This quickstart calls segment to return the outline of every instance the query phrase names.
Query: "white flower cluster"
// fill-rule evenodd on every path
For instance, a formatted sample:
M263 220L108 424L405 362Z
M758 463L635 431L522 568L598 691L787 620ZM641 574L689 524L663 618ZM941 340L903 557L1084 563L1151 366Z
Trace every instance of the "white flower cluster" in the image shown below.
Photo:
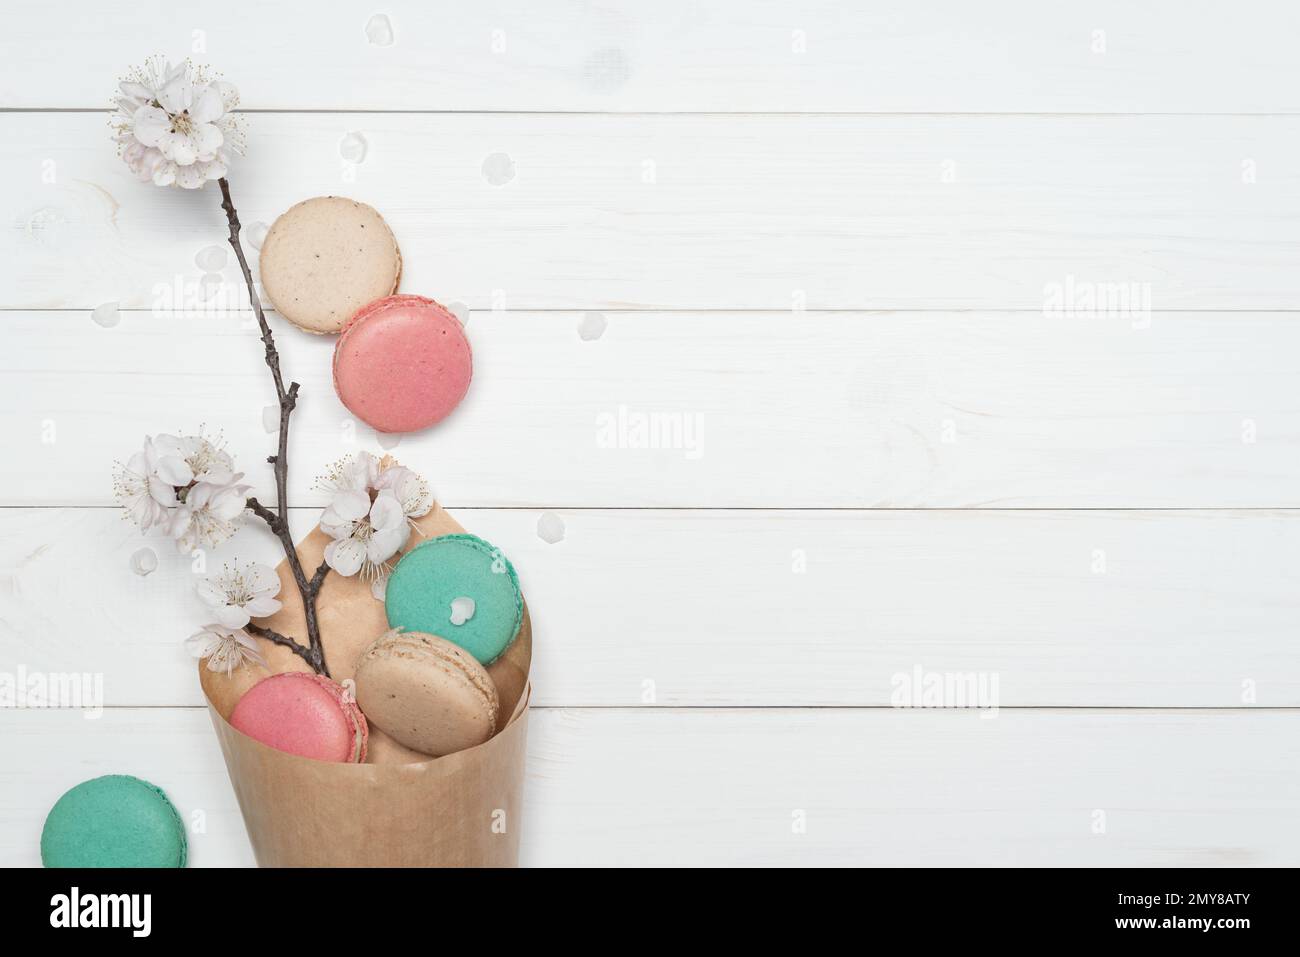
M232 112L238 103L238 91L232 83L209 79L204 68L194 66L189 60L175 66L155 56L120 82L111 123L123 160L140 179L160 185L196 189L227 174L231 153L244 153L244 135L240 119Z
M382 600L391 568L391 560L407 541L415 519L428 513L433 503L433 495L427 483L410 469L396 465L387 465L368 452L336 462L319 484L332 496L320 519L320 528L333 540L325 547L324 558L331 569L346 577L358 574L370 581L373 597Z
M321 516L320 527L332 539L324 551L325 561L334 572L347 577L359 574L370 582L372 594L382 601L393 557L407 543L415 519L429 513L434 497L427 483L414 472L365 452L343 459L330 468L319 484L330 493L330 502ZM252 618L267 618L280 610L281 581L274 569L257 562L226 569L198 584L198 595L216 619L189 638L186 645L194 656L206 660L209 670L229 673L249 661L265 665L255 640L246 631ZM184 476L183 464L194 474L198 459L179 462L169 453L175 444L195 441L162 436L147 442L145 451L134 457L118 481L131 494L123 503L142 526L158 522L156 509L161 507L151 492L150 477L159 483L160 493L179 490L166 483ZM203 454L210 461L224 454L209 443ZM248 487L234 485L241 507ZM242 476L229 472L235 483Z
M131 519L145 531L158 527L175 540L180 551L189 552L199 547L215 547L232 536L245 512L247 495L251 486L240 484L243 474L234 471L232 458L217 444L203 436L176 436L161 434L145 438L142 450L134 454L116 473L114 488L116 497Z
M226 567L221 573L200 582L197 586L198 596L212 612L217 621L204 627L187 640L186 646L195 657L206 660L209 671L229 673L247 661L267 664L258 652L256 643L244 629L253 617L268 617L281 610L282 604L276 597L282 586L274 569L262 563L250 563L242 568Z

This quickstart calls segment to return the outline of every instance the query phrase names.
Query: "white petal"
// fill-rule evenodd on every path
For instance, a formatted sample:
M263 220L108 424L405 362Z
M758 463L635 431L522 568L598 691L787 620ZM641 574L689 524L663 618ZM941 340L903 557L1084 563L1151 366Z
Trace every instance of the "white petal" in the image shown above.
M213 181L218 180L226 176L228 171L228 167L222 155L218 153L217 157L207 163L202 167L201 171L206 180Z
M192 135L191 140L198 153L198 158L205 162L211 161L224 142L224 136L219 128L211 124L204 124L196 127Z
M250 619L250 614L245 608L235 605L221 605L213 610L218 623L229 628L241 628L248 624Z
M120 90L124 96L143 101L151 100L153 97L152 91L147 87L139 82L131 81L122 81L119 85Z
M148 495L139 495L128 505L128 513L133 521L144 531L148 531L155 522L156 518L155 508L156 504Z
M404 544L409 535L409 526L404 521L401 528L375 531L366 546L366 555L371 562L377 564L388 561Z
M278 599L264 596L258 596L245 603L244 608L249 615L256 618L267 618L281 610L282 604Z
M187 491L185 507L192 511L207 508L210 500L216 487L207 483L199 482Z
M365 491L351 490L337 493L332 500L329 507L337 517L339 521L356 521L365 517L371 511L371 504L369 496Z
M390 529L405 525L405 515L400 504L392 491L387 489L380 492L370 510L370 519L372 526L381 531Z
M330 524L323 515L320 524L320 528L325 534L334 539L343 539L350 538L356 529L358 523L354 522L347 522L335 524ZM330 514L326 509L326 515Z
M173 185L176 181L176 176L177 168L175 164L165 160L157 165L152 174L152 180L155 185L164 186L168 186Z
M180 134L165 134L158 146L164 156L172 160L180 167L190 166L196 161L198 154L197 144L192 137Z
M376 577L371 584L371 591L372 595L376 600L383 601L386 595L386 589L388 578L387 574Z
M143 145L147 147L158 147L164 135L170 135L171 121L166 112L153 106L145 106L137 110L132 119L134 136Z
M348 577L357 574L366 556L366 548L353 538L329 543L326 547L324 557L328 565L339 574Z
M221 486L233 484L238 476L227 468L219 465L215 465L205 470L201 475L195 475L196 480L205 482L209 484Z
M157 93L158 102L168 113L175 115L184 111L192 105L193 97L193 85L186 74L182 64L172 71L168 79Z
M246 498L247 486L229 486L214 494L209 509L216 517L224 521L230 521L241 515L246 507ZM201 483L196 489L202 487Z
M193 473L188 464L183 459L173 456L162 456L156 463L154 471L157 476L169 484L178 487L188 485L194 478Z
M212 82L210 86L218 91L222 101L223 111L227 112L234 109L238 105L239 99L238 89L235 85L226 81L217 80Z
M152 475L147 478L147 484L150 497L160 505L166 507L174 506L177 501L175 488L172 484Z
M252 593L257 596L264 597L272 597L278 594L281 588L280 580L274 569L264 563L251 563L245 571L245 578Z
M213 607L225 606L227 600L225 590L218 581L213 578L207 578L199 581L196 586L197 595L207 605Z
M199 124L211 124L221 117L225 110L221 93L212 83L200 90L195 98L190 110L190 114L193 121Z
M222 643L221 637L208 630L203 630L192 635L184 641L184 646L194 658L205 658L212 654Z

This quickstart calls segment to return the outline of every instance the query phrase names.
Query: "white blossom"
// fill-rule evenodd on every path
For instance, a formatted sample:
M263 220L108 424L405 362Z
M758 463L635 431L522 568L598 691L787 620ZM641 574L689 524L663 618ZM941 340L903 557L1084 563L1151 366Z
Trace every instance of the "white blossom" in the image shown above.
M243 473L226 473L227 481L220 482L198 481L184 491L184 497L171 513L168 530L181 552L190 552L200 547L214 547L229 539L239 527L246 508L247 496L252 486L240 484Z
M414 519L428 514L434 501L433 493L426 481L410 469L403 466L395 465L381 471L375 482L375 487L380 490L391 489L402 508L404 514L414 528Z
M317 485L330 493L330 501L321 516L320 527L333 540L325 547L324 558L330 568L346 577L359 574L370 583L374 598L383 599L392 559L407 542L415 519L428 513L433 503L433 496L426 482L411 470L363 452L337 462Z
M123 159L141 180L150 180L157 185L194 189L226 175L231 154L244 152L244 136L240 118L232 112L238 103L238 90L230 83L209 78L206 68L196 66L188 60L174 66L156 56L134 70L120 83L111 124Z
M250 660L266 667L266 663L259 653L257 644L245 631L213 623L205 626L186 640L185 647L197 659L207 659L207 667L209 671L230 673Z
M219 443L203 435L179 436L161 434L145 438L142 449L116 470L113 491L129 517L145 531L157 527L171 535L184 552L202 545L215 546L230 537L241 520L250 486L239 484L243 474L233 471L234 462Z
M227 628L244 628L252 618L265 618L279 611L283 604L276 598L281 588L280 579L274 570L265 564L253 562L240 569L227 566L222 572L199 582L196 587L200 599L211 609L219 624Z

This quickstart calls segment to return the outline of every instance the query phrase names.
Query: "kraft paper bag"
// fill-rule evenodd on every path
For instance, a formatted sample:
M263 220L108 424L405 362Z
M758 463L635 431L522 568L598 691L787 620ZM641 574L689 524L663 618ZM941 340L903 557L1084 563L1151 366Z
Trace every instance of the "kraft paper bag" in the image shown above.
M362 765L314 761L271 749L234 729L227 721L242 693L269 674L311 669L292 651L259 638L259 648L269 667L248 664L227 676L199 664L200 679L258 866L517 866L524 775L532 634L526 603L520 632L505 654L487 669L498 689L500 704L497 733L481 746L434 759L407 749L371 724L367 761ZM352 678L359 654L388 628L384 607L358 575L348 578L329 573L316 600L326 663L335 681ZM279 566L281 611L257 623L306 643L306 628L301 600L286 559ZM415 524L407 549L428 538L465 531L437 504ZM317 527L296 548L308 576L319 566L329 538Z

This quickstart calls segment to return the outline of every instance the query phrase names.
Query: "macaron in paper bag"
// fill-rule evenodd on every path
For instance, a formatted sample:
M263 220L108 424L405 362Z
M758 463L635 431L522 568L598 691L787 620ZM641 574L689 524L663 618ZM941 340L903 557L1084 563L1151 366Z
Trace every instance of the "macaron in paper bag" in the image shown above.
M406 433L420 430L444 420L466 395L472 374L472 356L469 342L458 319L447 309L430 299L411 295L394 295L372 302L355 313L335 345L332 374L339 399L349 411L381 433Z
M498 693L490 675L468 651L436 635L390 629L362 652L356 670L357 699L372 724L409 749L439 757L479 745L491 738L497 726L499 706Z
M388 581L385 596L385 609L389 627L440 636L469 651L482 665L490 665L509 647L520 630L523 614L522 594L514 568L497 547L471 534L452 534L430 539L410 550L399 561Z
M264 679L248 690L235 705L228 722L242 733L278 750L321 761L363 763L367 754L368 726L364 715L349 692L325 676L302 672L284 672Z

